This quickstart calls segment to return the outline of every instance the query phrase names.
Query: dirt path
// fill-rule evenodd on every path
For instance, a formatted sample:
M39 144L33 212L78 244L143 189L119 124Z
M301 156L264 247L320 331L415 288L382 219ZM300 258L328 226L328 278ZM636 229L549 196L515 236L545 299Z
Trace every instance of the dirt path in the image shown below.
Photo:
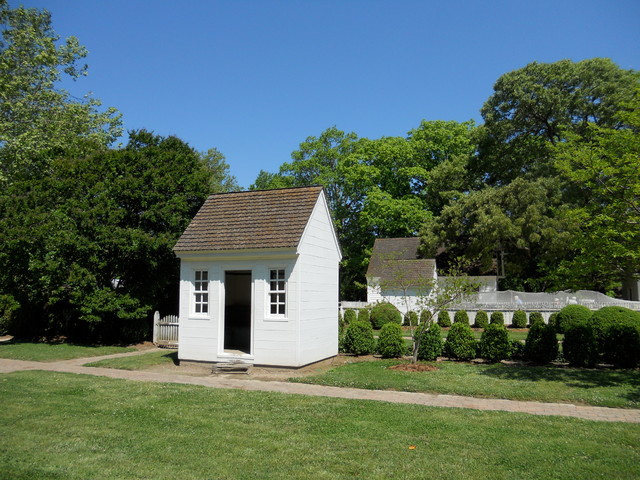
M271 371L256 372L263 380L248 376L214 375L203 373L202 369L195 371L184 370L187 374L174 371L131 371L103 368L87 367L82 365L103 359L144 354L155 349L145 349L134 352L53 362L41 362L0 359L0 373L7 373L30 370L50 371L100 376L137 381L198 385L211 388L223 388L253 391L264 391L349 399L368 400L451 408L464 408L513 412L550 416L566 416L598 421L640 423L640 410L562 404L478 398L449 395L357 389L295 383L264 378L277 377L276 372ZM293 376L291 370L283 371L288 377Z

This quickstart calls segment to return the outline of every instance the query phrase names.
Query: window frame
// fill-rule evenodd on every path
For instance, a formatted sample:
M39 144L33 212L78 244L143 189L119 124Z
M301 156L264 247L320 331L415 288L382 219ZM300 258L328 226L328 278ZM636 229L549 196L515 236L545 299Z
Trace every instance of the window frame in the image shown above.
M266 280L266 307L267 313L266 318L273 320L287 320L288 308L287 304L288 296L287 268L280 266L268 268L268 277ZM276 307L276 313L272 313L273 307ZM274 303L272 295L276 295L276 299ZM276 277L272 278L273 272L276 272ZM274 282L275 284L275 289L272 289ZM282 277L279 276L282 272Z
M192 312L195 316L210 317L210 277L208 269L203 268L201 269L194 269L194 276L192 300Z

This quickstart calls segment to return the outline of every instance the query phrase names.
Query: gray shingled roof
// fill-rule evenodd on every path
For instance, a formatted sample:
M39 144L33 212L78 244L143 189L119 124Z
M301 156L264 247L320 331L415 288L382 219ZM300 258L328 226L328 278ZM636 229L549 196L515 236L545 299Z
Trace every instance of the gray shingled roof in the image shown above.
M274 248L293 248L297 247L315 205L322 190L320 186L271 190L228 193L210 195L173 248L175 252L182 252Z
M418 285L422 279L433 277L436 267L435 259L420 259L418 253L420 238L388 238L375 240L366 276L369 278L376 277L382 282L389 284L400 278L403 283L414 281Z

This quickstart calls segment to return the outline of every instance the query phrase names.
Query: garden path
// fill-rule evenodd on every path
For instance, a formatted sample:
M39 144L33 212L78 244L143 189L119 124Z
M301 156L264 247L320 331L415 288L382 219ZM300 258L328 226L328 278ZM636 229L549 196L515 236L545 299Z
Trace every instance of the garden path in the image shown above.
M150 349L128 353L53 362L41 362L4 359L0 359L0 373L7 373L30 370L39 370L100 376L137 381L198 385L213 388L222 388L252 391L264 391L349 399L368 400L451 408L461 408L513 412L547 416L566 416L598 421L640 423L640 410L525 401L479 398L450 395L391 391L371 390L336 387L278 381L268 381L245 378L235 375L219 375L197 376L181 374L173 372L131 371L106 368L86 367L84 364L107 358L111 358L148 353Z

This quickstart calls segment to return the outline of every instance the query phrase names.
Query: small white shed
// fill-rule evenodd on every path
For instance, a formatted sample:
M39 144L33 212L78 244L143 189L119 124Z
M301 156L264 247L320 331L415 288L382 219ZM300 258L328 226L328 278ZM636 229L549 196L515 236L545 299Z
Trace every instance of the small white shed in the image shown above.
M180 360L206 362L241 362L263 365L298 367L338 355L338 269L341 253L322 186L272 190L214 194L208 198L174 247L174 251L181 261L180 278L179 339L178 356Z

